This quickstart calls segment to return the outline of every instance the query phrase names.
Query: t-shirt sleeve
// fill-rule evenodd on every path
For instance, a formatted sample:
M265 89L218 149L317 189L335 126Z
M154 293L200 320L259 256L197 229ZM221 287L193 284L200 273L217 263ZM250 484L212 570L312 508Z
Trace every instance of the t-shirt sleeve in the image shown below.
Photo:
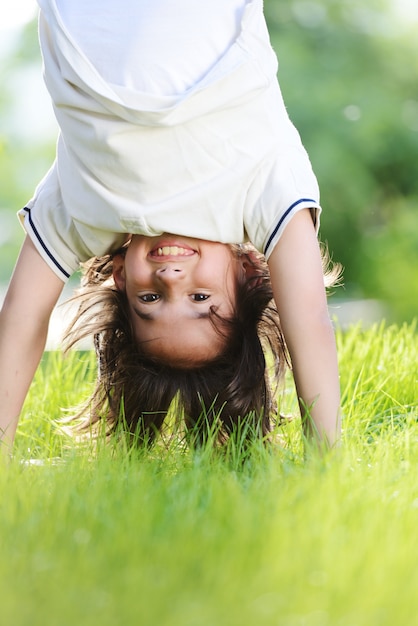
M321 209L318 184L310 163L309 158L304 148L301 144L297 146L289 146L286 151L281 151L270 160L266 160L261 167L247 197L251 200L248 204L249 210L245 211L245 225L248 238L268 259L283 233L288 223L297 212L306 208L310 209L317 234L319 229Z
M55 273L65 282L79 267L80 262L84 261L93 256L86 248L78 233L71 217L65 209L62 199L56 167L55 163L38 186L33 197L26 206L18 212L18 217L26 232L43 258Z

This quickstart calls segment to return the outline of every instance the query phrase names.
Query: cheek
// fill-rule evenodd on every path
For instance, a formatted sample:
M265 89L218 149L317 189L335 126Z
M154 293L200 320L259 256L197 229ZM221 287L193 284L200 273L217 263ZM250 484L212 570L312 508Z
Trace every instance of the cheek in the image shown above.
M135 262L131 259L125 263L125 273L126 293L135 293L139 290L151 287L151 274L143 263L139 262Z
M218 255L214 255L203 263L201 263L198 269L198 278L203 281L203 280L209 285L215 288L224 288L230 281L230 277L233 273L233 269L231 266L231 259L226 257L225 257L224 253Z

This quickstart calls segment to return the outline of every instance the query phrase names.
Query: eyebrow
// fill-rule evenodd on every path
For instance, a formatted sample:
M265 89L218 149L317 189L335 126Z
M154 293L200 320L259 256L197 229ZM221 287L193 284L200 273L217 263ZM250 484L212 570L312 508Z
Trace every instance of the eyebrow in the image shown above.
M155 321L155 316L150 313L146 313L140 310L133 306L133 310L137 316L141 319L145 321ZM199 312L190 319L209 319L210 317L210 311L206 311L204 312Z

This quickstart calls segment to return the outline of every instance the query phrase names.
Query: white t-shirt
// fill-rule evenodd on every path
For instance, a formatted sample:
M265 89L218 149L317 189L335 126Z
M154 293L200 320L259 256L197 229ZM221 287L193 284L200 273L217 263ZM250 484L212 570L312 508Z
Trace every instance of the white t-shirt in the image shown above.
M134 90L161 95L181 94L194 85L211 69L239 35L241 21L247 0L138 0L134 2L130 0L56 0L57 7L64 25L85 55L107 82Z
M88 21L79 13L73 18L73 0L61 14L63 0L40 0L40 38L47 84L60 128L56 160L28 204L18 215L42 256L64 281L78 268L80 262L118 248L128 233L156 236L164 232L227 243L239 243L249 239L268 258L289 220L300 208L312 208L319 226L319 195L317 183L299 135L287 116L277 81L277 59L271 47L261 1L217 0L200 12L192 10L192 0L162 0L100 3L102 13L111 12L97 18L101 34L104 24L110 24L118 11L135 4L136 25L125 38L119 21L113 42L105 40L100 51L100 36L95 34L95 13ZM166 27L173 14L173 3L182 16L181 5L191 10L187 21L175 20L176 33L171 34L166 48ZM209 9L216 6L229 26L215 36L212 32L220 17ZM154 52L160 70L150 83L147 76ZM143 42L136 42L136 28L148 34ZM138 27L141 16L138 3L149 22ZM189 35L190 49L177 44ZM197 31L190 36L190 21L194 22ZM189 59L192 48L199 58ZM116 60L107 66L107 58ZM79 33L80 20L85 24Z

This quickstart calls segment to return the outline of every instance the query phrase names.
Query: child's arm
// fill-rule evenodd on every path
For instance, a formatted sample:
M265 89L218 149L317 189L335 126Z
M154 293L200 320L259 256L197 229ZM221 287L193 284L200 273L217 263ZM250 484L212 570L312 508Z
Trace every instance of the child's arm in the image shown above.
M17 262L0 315L0 452L9 450L13 442L20 412L28 390L42 355L47 337L49 318L63 287L63 282L56 276L36 250L30 239L26 237Z
M340 397L338 367L334 333L329 317L323 278L321 254L310 212L306 209L297 213L287 225L281 238L270 256L269 265L274 296L279 313L282 327L290 354L296 387L299 399L305 435L310 439L332 447L338 440L340 435ZM313 421L313 425L306 417L306 407Z

